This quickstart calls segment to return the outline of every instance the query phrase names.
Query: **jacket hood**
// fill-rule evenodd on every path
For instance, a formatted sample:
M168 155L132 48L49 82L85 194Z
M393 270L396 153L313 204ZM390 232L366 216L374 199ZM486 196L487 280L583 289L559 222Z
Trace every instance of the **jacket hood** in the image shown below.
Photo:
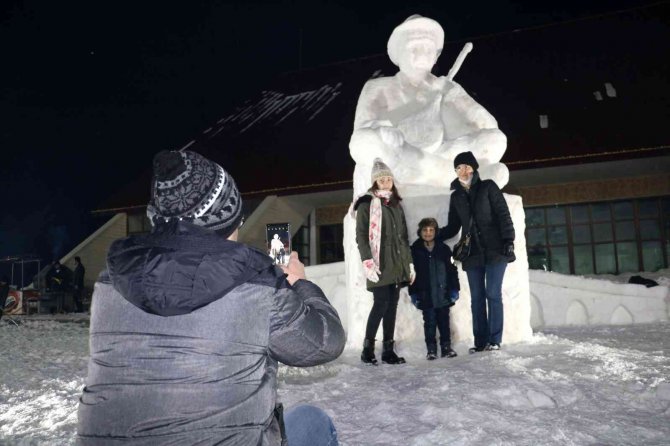
M170 316L186 314L221 298L237 286L252 281L260 281L279 286L285 276L279 268L275 267L270 258L260 251L240 243L227 240L211 231L184 221L173 221L155 227L151 234L130 237L115 241L110 248L107 260L109 276L113 286L124 298L137 307L149 313L164 316Z

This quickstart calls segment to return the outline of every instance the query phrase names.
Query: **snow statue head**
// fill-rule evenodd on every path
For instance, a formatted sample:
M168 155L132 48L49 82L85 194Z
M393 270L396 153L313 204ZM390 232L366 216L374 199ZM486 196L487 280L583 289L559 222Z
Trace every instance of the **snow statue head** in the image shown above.
M274 239L279 239L279 235L275 233L273 236Z
M441 26L434 20L418 15L412 15L394 29L387 43L387 52L392 62L404 73L410 76L414 74L424 74L431 71L441 53L444 43L444 32Z
M435 20L414 14L395 28L388 41L387 48L390 60L401 69L393 76L370 79L363 88L357 106L353 132L350 142L350 153L356 164L354 176L354 195L359 196L368 189L370 175L375 158L382 158L393 173L395 181L407 197L450 190L450 183L456 179L452 161L457 154L470 150L478 161L480 178L492 179L502 188L508 182L509 174L505 165L500 162L506 148L506 136L499 130L496 119L479 104L453 79L473 45L467 44L446 76L434 76L431 71L442 50L444 42L444 30Z

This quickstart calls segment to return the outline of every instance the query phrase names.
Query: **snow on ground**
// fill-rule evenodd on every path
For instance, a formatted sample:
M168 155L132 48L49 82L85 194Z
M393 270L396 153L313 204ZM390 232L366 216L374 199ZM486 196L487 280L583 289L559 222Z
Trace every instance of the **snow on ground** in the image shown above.
M405 366L363 366L358 359L358 351L348 351L334 363L309 369L280 368L280 397L288 408L299 403L314 403L325 409L334 418L342 445L498 445L667 444L670 437L670 322L646 325L556 328L537 333L529 343L505 346L502 351L467 355L467 345L456 345L460 357L429 362L424 359L424 347L421 342L399 343L399 351L409 360ZM88 351L87 323L18 319L19 326L4 317L0 324L0 445L44 444L72 444L75 432L77 399L83 385Z

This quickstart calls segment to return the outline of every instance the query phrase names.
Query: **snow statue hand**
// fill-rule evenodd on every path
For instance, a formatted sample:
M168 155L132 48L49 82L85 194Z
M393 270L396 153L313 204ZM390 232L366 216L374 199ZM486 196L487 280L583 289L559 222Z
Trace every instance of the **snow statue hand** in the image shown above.
M363 263L364 273L367 279L371 282L375 283L379 281L379 276L380 272L374 263L373 259L368 259L361 262Z
M410 269L410 284L411 286L414 282L416 278L416 274L415 269L413 263L410 263L409 267Z
M291 286L298 280L302 279L306 279L305 272L304 264L300 261L297 252L293 251L290 255L288 263L286 266L281 266L281 268L287 276L287 280Z
M392 147L398 148L403 146L404 142L404 137L402 131L395 127L379 127L379 133L380 137L385 144Z

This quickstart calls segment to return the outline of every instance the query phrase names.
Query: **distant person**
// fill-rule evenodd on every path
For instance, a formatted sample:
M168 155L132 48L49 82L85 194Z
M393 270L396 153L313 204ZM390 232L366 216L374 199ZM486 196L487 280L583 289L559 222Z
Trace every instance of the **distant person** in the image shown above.
M73 297L74 305L75 303L76 312L83 312L83 306L82 299L83 295L84 283L85 269L81 262L81 259L78 255L74 258L75 262L75 267L73 273L73 281L72 285Z
M155 158L151 200L146 211L154 227L149 235L135 235L114 242L108 253L107 266L96 283L91 311L88 376L78 409L78 443L84 445L283 445L304 446L337 445L336 431L329 417L314 406L302 405L285 412L277 400L277 362L298 367L314 366L337 359L345 345L345 334L337 313L318 286L306 280L304 267L294 252L285 268L276 267L266 253L236 241L242 221L242 200L232 177L222 167L191 151L160 152Z
M462 229L462 238L468 233L472 235L470 255L462 263L462 267L467 275L471 296L471 305L475 346L469 349L470 354L487 350L500 350L503 331L503 317L502 285L507 263L515 261L514 247L515 231L507 204L502 193L494 181L480 179L477 170L479 166L477 160L471 152L461 152L454 158L454 167L458 177L451 184L452 191L447 226L438 231L438 240L443 241L454 236Z
M381 322L383 331L383 341L382 362L389 364L402 364L406 362L404 358L397 355L394 348L394 335L400 288L411 284L414 280L415 276L409 244L405 216L401 203L401 198L395 185L393 174L389 168L381 159L376 158L371 173L372 185L366 194L357 199L354 205L356 212L356 239L363 266L367 288L373 294L374 302L368 317L361 360L367 364L377 365L374 348L375 336Z
M8 298L10 286L8 277L3 275L0 281L0 318L2 318L7 298Z
M65 271L63 267L60 262L56 260L52 264L51 268L47 276L47 285L50 290L59 292L64 290L67 286L65 274Z
M63 312L65 296L65 292L68 291L71 279L69 274L70 270L65 268L58 260L53 262L52 267L47 276L47 286L53 299L55 299L56 306L51 308L51 313L53 314L57 312Z
M454 305L458 297L460 288L457 269L451 261L452 253L450 248L444 243L435 241L438 227L438 222L433 218L424 218L419 223L417 233L419 237L411 246L412 257L416 272L416 279L409 289L410 295L415 306L423 312L424 332L428 360L433 360L437 358L437 347L436 332L439 328L440 338L440 357L454 357L458 354L451 348L450 325L450 307Z

